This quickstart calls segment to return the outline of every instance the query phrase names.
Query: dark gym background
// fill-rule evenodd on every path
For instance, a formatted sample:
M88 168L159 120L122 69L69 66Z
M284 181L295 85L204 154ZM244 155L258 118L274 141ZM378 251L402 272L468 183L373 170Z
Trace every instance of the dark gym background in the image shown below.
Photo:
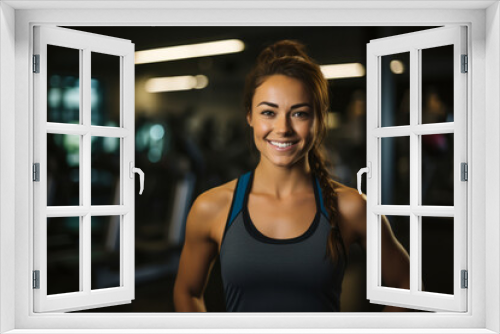
M282 39L295 39L305 44L311 56L320 64L359 63L366 67L366 45L370 40L430 28L426 27L67 27L73 29L132 40L137 51L155 48L237 38L246 44L241 53L135 65L136 165L146 173L144 195L136 195L135 264L135 300L128 304L91 310L84 312L174 312L172 293L183 238L185 217L194 199L203 191L231 180L256 166L257 156L252 146L244 116L242 97L244 80L259 53L265 46ZM355 188L357 171L366 165L366 75L361 77L329 80L331 96L331 116L326 146L333 165L332 171L340 182ZM423 278L426 290L453 294L453 219L428 217L423 219L422 234ZM59 218L48 220L48 293L78 291L78 219ZM453 75L450 60L450 46L424 51L422 79L422 123L453 121ZM422 136L422 199L424 205L453 205L453 135ZM78 190L78 144L68 136L48 135L49 182L48 205L70 205L77 202ZM78 84L78 68L70 66L71 50L54 47L49 49L48 106L48 121L69 123L79 116L71 99ZM119 242L117 238L116 217L98 217L92 220L92 289L119 286ZM383 126L408 124L409 106L409 55L401 54L382 59ZM119 62L117 57L96 54L92 59L92 116L101 126L119 123ZM382 139L383 204L409 204L409 139L405 137ZM112 204L116 196L119 168L119 142L99 137L92 144L92 204ZM363 249L352 248L343 286L341 310L349 312L379 312L383 307L366 301L365 256ZM200 74L207 76L210 83L203 89L149 94L144 88L148 78ZM218 260L213 269L205 294L207 309L213 312L225 312ZM409 250L409 217L390 216L389 220L396 235L405 248ZM401 73L391 68L391 60L398 60L405 66Z

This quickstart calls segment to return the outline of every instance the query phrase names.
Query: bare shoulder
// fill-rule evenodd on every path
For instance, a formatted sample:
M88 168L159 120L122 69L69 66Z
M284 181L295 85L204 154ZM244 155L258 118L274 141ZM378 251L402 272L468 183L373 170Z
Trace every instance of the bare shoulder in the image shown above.
M212 188L199 195L193 204L192 209L193 210L204 215L211 216L218 214L220 210L231 204L233 194L236 184L237 180L233 180L220 186Z
M366 197L364 194L360 194L356 189L346 186L343 186L336 189L336 194L337 192L339 210L342 215L347 218L354 218L362 214L364 215L366 212Z
M354 238L362 234L366 231L366 195L360 193L355 189L341 184L336 190L338 201L338 209L343 231L347 233L352 233Z
M218 239L217 236L222 228L223 230L226 219L229 213L235 187L236 187L237 179L210 189L199 195L194 202L189 213L187 223L187 235L191 231L197 234L201 234L212 239Z

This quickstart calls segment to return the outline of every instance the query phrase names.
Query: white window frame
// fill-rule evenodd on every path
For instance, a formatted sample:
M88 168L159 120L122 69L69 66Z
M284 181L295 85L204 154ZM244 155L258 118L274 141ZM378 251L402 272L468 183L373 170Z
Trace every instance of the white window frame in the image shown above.
M367 182L367 298L371 301L380 304L408 307L432 311L442 310L463 312L467 310L467 289L461 288L461 271L467 269L467 182L461 180L460 169L461 163L467 163L467 137L466 126L467 104L467 78L469 73L462 73L462 55L467 55L466 27L457 25L430 29L422 31L372 40L367 47L367 162L370 169ZM447 45L453 46L452 64L453 82L453 122L422 124L422 54L424 49L434 48ZM423 291L422 286L422 221L423 216L434 217L451 217L453 226L453 253L452 294L447 294ZM422 176L422 135L451 133L453 137L453 158L452 165L448 167L453 176L453 205L447 206L421 205ZM410 238L410 289L401 289L382 286L381 231L381 215L396 215L408 217L409 222ZM409 53L409 76L410 102L409 123L405 125L382 126L381 101L382 91L382 56L401 54L405 52ZM397 138L399 135L408 138L410 167L409 176L409 205L392 205L382 204L382 166L381 162L383 138Z
M58 27L34 26L34 54L39 55L39 73L33 74L34 92L33 96L34 106L34 162L39 164L39 181L33 185L34 215L33 219L34 237L34 270L39 270L39 288L34 290L34 312L71 311L129 303L134 299L135 284L134 255L135 187L132 169L135 161L134 52L134 45L127 40L104 36ZM47 115L47 48L48 44L78 50L80 60L78 66L80 73L79 87L80 97L80 115L78 124L47 122ZM47 217L77 217L79 221L79 290L75 292L47 295ZM47 206L47 177L48 173L47 154L47 137L48 133L57 134L78 135L79 139L79 206ZM102 289L91 289L91 219L96 216L119 216L119 286ZM119 58L119 71L115 74L119 77L120 93L119 125L113 127L91 125L91 64L93 51ZM93 136L119 139L119 185L120 199L118 205L91 205L91 140Z
M93 333L109 333L114 329L127 329L127 333L146 333L146 328L157 329L154 333L223 332L281 332L286 328L297 333L339 333L350 329L349 333L432 333L500 333L500 263L499 259L500 231L498 222L500 218L500 176L498 172L500 161L500 137L498 133L500 100L500 15L498 1L396 1L329 1L252 1L227 2L213 1L118 2L98 1L58 2L44 1L5 1L0 3L0 160L0 287L0 332L25 333L58 332L71 333L84 328ZM36 24L59 25L287 25L327 25L378 26L401 25L410 26L467 25L469 33L469 92L468 101L469 165L468 214L470 243L468 247L469 288L468 293L469 307L467 313L444 313L428 314L416 313L394 314L344 313L336 314L185 314L59 314L34 314L31 285L31 255L33 213L31 171L33 121L31 99L32 94L31 65L32 26ZM177 328L192 329L183 332ZM127 5L130 9L118 8Z

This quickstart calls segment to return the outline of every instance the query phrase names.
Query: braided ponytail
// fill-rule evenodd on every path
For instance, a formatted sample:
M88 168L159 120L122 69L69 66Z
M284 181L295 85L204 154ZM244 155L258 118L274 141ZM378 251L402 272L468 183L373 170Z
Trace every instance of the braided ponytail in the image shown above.
M329 221L331 228L328 238L327 249L327 255L333 260L337 262L340 260L340 255L342 255L346 264L347 262L347 254L339 226L338 197L335 190L338 186L338 184L332 180L327 167L330 164L319 147L314 147L309 153L309 163L312 171L319 181L326 209L329 216Z
M298 42L289 40L283 40L269 46L260 53L254 68L247 77L244 95L244 106L247 113L251 113L252 101L256 89L270 76L279 74L294 78L303 82L311 98L313 108L315 115L315 135L313 146L308 155L308 159L312 172L319 180L326 208L329 214L329 221L331 228L327 245L326 255L337 263L342 255L346 261L347 255L338 222L339 221L337 194L335 190L338 186L332 179L327 169L328 161L322 151L322 142L326 134L326 121L329 107L328 82L324 77L319 66L307 55L304 45Z

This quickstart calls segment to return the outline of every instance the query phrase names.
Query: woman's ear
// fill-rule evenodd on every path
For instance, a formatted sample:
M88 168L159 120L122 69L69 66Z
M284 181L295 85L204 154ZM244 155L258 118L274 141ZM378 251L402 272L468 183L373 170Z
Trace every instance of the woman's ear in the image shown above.
M247 122L251 128L252 126L252 121L251 112L247 112L247 117L246 115Z

